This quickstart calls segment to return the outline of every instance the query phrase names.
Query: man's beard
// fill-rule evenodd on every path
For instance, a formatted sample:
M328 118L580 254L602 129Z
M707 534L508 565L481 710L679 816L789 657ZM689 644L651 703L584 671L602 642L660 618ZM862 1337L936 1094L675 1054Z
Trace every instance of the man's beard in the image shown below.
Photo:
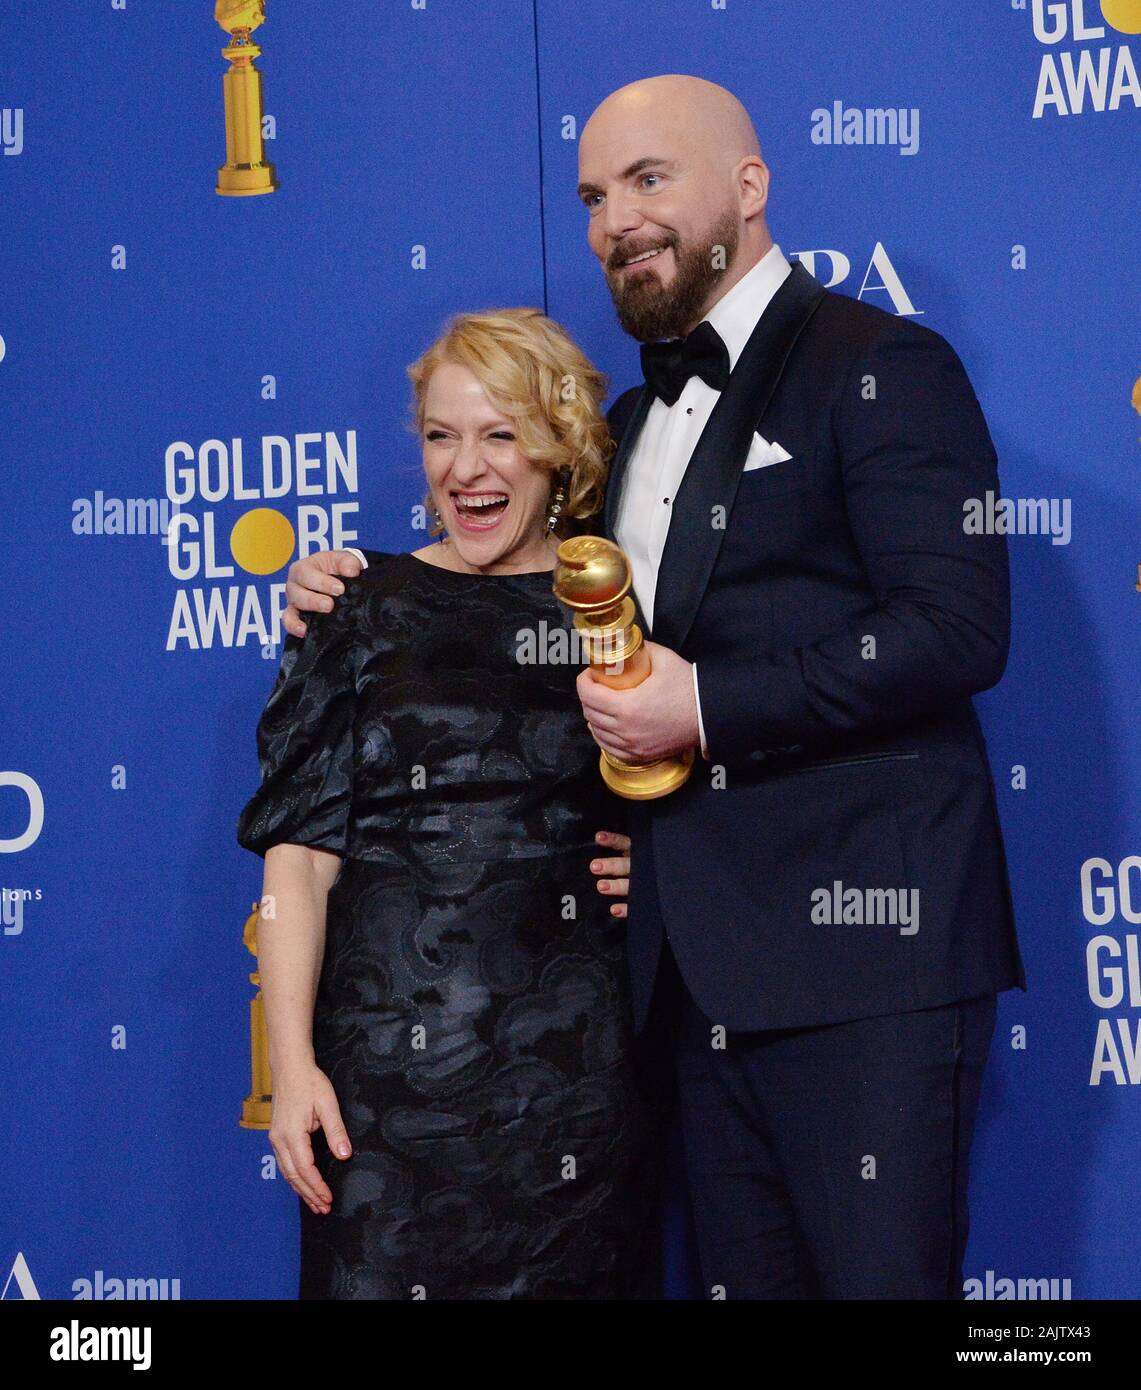
M643 273L615 270L606 274L618 318L625 331L641 342L681 336L698 316L711 291L722 278L735 257L739 237L736 210L727 210L703 240L679 250L677 233L668 233L663 243L651 242L639 248L634 244L620 252L623 260L661 244L673 248L676 265L675 276L670 284L663 286L652 269ZM714 248L720 248L719 268L714 267Z

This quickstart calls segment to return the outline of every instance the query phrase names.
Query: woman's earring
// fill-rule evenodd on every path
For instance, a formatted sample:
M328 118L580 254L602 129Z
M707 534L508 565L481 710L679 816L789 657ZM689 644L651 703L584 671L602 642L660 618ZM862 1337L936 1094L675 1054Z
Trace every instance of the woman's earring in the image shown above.
M433 501L433 512L436 525L439 530L444 530L444 524L437 505Z
M568 470L564 468L559 472L559 483L551 501L545 530L545 534L549 536L555 529L565 501L568 475Z

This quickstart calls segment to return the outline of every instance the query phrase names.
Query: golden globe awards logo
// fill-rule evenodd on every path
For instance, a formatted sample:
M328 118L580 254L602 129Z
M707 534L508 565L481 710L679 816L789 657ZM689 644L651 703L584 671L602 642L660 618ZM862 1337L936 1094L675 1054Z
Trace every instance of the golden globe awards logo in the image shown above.
M1123 107L1141 108L1141 84L1132 47L1125 37L1141 34L1141 0L1090 0L1011 0L1015 9L1030 9L1034 38L1047 49L1041 56L1033 116L1036 120L1047 114L1072 115L1119 110Z
M1089 1084L1096 1087L1111 1080L1116 1086L1141 1086L1141 936L1128 928L1141 925L1141 854L1124 856L1117 864L1097 855L1084 861L1079 869L1083 916L1090 925L1112 929L1089 938L1086 950L1087 989L1090 1001L1104 1013L1098 1020Z
M356 541L357 500L358 487L356 430L348 430L342 437L333 432L262 436L255 451L247 451L243 439L209 439L196 446L184 441L172 442L165 451L165 494L174 505L165 536L170 574L177 582L165 650L201 650L259 645L264 657L272 659L281 640L280 614L284 606L284 579L267 585L257 582L282 571L293 558L324 549L337 549Z

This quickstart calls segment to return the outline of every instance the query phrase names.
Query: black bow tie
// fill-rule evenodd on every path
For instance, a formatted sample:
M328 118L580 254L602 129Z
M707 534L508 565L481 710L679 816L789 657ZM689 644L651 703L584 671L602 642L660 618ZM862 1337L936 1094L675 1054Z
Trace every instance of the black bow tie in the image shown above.
M640 350L642 370L648 387L669 406L674 405L690 376L697 375L714 389L724 390L731 374L728 348L710 323L704 319L685 338L642 344Z

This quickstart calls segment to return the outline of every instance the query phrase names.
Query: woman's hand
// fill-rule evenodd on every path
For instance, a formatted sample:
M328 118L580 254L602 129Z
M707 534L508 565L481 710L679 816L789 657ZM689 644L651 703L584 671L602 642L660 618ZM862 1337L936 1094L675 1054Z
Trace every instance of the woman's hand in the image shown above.
M593 873L601 876L596 886L599 892L608 896L627 896L629 891L630 860L629 855L631 841L628 836L615 832L599 831L595 838L599 844L613 851L616 857L593 859L590 866ZM610 909L612 916L625 919L627 915L627 902L613 902Z
M333 1197L315 1164L309 1135L319 1127L323 1130L330 1150L342 1160L351 1156L351 1147L333 1087L327 1076L315 1064L274 1077L273 1105L269 1138L280 1168L292 1188L316 1214L329 1214Z

